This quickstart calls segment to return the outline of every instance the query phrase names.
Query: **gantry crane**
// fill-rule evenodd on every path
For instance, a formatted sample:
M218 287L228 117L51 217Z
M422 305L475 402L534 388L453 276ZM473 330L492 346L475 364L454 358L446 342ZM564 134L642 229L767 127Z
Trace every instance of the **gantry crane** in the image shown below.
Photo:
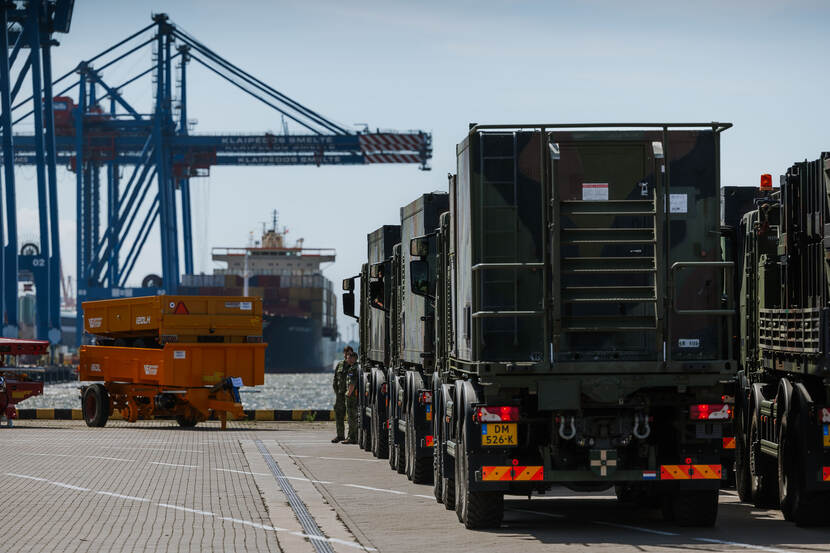
M54 160L75 172L77 200L77 306L87 300L176 292L180 275L179 243L181 235L184 272L193 273L190 178L206 176L213 165L347 165L408 163L427 169L432 153L431 134L423 131L356 131L345 128L291 98L232 63L171 22L166 14L155 14L151 24L77 66L75 70L55 80L52 87L74 76L78 78L58 92L43 113L54 112ZM193 61L275 111L278 116L301 132L217 135L189 135L187 103L187 66ZM126 285L143 247L156 227L161 244L162 272L161 283L146 282L132 289ZM116 86L105 80L105 73L119 61L152 48L155 56L152 65ZM142 113L123 96L122 90L150 75L153 79L155 99L151 113ZM6 166L12 158L15 164L40 164L36 136L14 135L12 156L4 154ZM39 305L41 282L59 267L58 249L54 246L44 271L34 273ZM101 170L106 169L106 213L102 213ZM125 184L119 176L121 166L132 166ZM174 98L173 71L178 70L178 98ZM57 307L58 296L48 298L50 310ZM34 109L13 120L17 123L38 110ZM46 329L39 322L38 335Z

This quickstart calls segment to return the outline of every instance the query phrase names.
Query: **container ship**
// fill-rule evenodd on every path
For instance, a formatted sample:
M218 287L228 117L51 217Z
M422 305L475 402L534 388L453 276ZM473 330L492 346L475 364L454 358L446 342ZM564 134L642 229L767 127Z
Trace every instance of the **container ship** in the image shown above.
M272 229L263 228L261 241L239 248L212 248L212 260L226 264L225 268L217 268L212 275L183 275L179 293L197 295L260 296L263 301L263 340L268 344L265 361L266 372L314 372L331 370L337 342L336 300L331 281L323 275L321 265L335 262L334 249L317 249L304 247L302 238L290 247L285 244L286 230L278 230L276 211L273 217Z

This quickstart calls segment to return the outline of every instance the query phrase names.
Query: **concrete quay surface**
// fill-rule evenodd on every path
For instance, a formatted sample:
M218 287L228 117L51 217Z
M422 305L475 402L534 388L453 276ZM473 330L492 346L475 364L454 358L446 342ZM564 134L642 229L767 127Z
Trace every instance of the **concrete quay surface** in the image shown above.
M357 446L331 444L334 423L270 422L236 422L223 432L212 421L186 431L164 420L130 424L113 420L103 429L87 428L81 421L20 420L14 428L0 428L0 552L81 551L171 551L396 552L465 552L608 551L830 551L830 528L799 528L783 520L779 511L760 509L739 502L733 490L721 491L719 520L715 528L679 528L663 521L658 511L634 509L618 503L611 492L576 494L561 488L532 499L507 497L504 523L498 530L466 531L453 513L434 501L431 486L415 485Z

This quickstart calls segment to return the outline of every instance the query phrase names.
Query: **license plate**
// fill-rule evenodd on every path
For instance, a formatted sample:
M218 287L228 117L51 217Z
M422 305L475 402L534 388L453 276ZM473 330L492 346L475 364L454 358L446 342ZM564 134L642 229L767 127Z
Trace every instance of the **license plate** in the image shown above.
M823 446L826 448L830 447L830 425L825 424L824 426L823 424Z
M517 424L513 423L486 423L482 424L481 437L481 442L482 446L517 446Z

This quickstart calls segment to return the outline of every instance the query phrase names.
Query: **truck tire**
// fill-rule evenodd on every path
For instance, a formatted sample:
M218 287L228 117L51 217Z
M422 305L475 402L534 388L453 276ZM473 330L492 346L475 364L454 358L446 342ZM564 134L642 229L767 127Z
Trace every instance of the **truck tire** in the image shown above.
M777 506L777 471L771 459L761 453L760 448L759 414L758 410L753 408L750 426L750 437L749 452L751 477L750 484L751 497L754 505L760 508L773 507Z
M109 397L105 387L101 384L93 384L85 388L82 399L82 411L85 422L90 427L105 427L109 414Z
M459 516L459 519L467 529L483 529L499 527L503 519L504 507L504 494L500 492L471 492L467 484L467 477L469 473L469 461L466 444L466 428L462 428L462 432L459 438L459 445L461 449L456 458L456 466L461 468L457 473L457 480L461 485L456 488L461 492L461 502L456 496L456 512ZM467 424L465 419L463 426Z
M455 510L455 480L451 478L443 477L441 479L442 495L443 503L446 510Z
M803 426L811 424L802 415L798 399L794 397L789 409L785 412L779 425L778 446L778 485L780 505L785 519L799 526L810 526L830 523L830 514L827 509L829 505L827 494L817 493L809 493L806 488L805 473L800 463L802 454L806 448Z
M418 447L415 422L415 398L413 397L409 408L407 420L407 439L408 467L407 476L413 483L420 484L430 484L432 475L432 464L430 459L426 457L417 457L417 451Z
M434 407L433 427L433 493L436 500L439 504L443 502L442 471L443 449L443 434L442 429L444 417L443 414L443 403L439 397L440 390L433 389L433 409Z
M395 387L396 381L394 374L391 370L388 373L387 383L388 383L387 392L389 400L387 411L388 437L389 461L389 465L392 470L397 470L397 451L395 443L395 435L397 428L397 421L394 415L396 413L397 391Z
M385 421L380 417L381 409L381 400L379 386L373 403L371 420L372 422L372 453L374 457L381 459L385 459L389 456L388 438L388 434L385 430Z
M749 450L746 438L746 411L738 406L734 421L735 435L735 485L739 498L743 502L750 502L752 498L751 489L751 476L749 454Z
M682 491L672 494L670 499L672 512L674 520L679 526L690 527L694 526L705 527L713 526L717 519L719 489L709 490Z

